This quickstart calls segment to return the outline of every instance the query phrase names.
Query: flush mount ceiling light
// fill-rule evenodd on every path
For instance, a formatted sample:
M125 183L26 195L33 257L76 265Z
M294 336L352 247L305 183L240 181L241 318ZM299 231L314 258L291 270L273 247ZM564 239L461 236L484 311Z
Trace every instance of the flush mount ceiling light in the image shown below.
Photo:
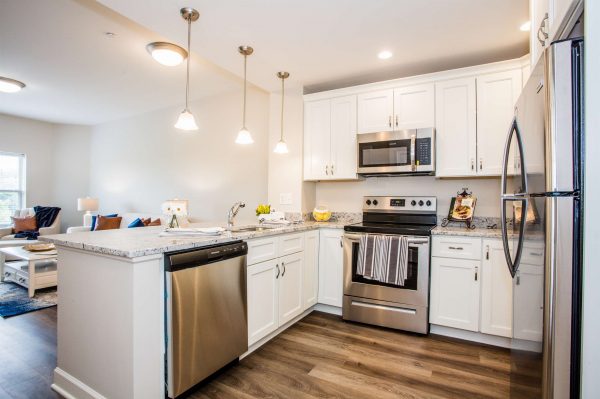
M531 27L531 21L527 21L520 26L520 30L523 31L530 31Z
M9 93L14 93L19 91L25 87L27 86L22 82L12 79L0 76L0 92Z
M284 83L285 79L289 77L289 72L278 72L277 77L281 79L281 85L282 89L281 90L282 94L281 101L281 122L280 141L276 145L273 152L280 154L285 154L289 152L287 145L283 138L284 124L284 94L285 96L284 87Z
M378 53L378 58L383 60L391 58L393 54L390 51L386 50L385 50Z
M246 127L246 109L247 75L247 57L253 53L253 48L249 46L240 46L238 49L239 53L244 56L244 78L243 101L243 121L241 130L239 132L235 142L238 144L252 144L254 141L250 133Z
M174 127L183 130L199 130L192 113L189 111L189 70L190 56L187 57L186 76L186 91L185 108L181 113ZM191 31L191 23L199 18L199 14L198 11L192 8L187 7L180 10L182 18L188 22L187 50L188 56L190 53Z
M186 59L188 54L186 50L174 44L166 42L154 42L147 45L146 48L147 50L154 59L161 64L167 66L176 66L182 63L184 59Z

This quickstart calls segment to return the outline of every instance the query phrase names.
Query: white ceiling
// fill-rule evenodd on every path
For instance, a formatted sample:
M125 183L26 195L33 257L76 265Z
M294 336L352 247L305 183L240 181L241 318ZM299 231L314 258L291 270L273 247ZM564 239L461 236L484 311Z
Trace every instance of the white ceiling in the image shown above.
M255 47L255 54L251 56L249 79L257 85L270 91L277 90L279 84L274 74L280 69L291 72L290 83L307 87L308 92L478 64L522 56L528 52L528 33L518 29L528 18L528 0L244 0L98 0L131 19L179 43L185 41L185 27L181 26L179 7L192 6L200 12L200 19L194 24L192 48L207 59L236 74L242 71L241 57L236 51L238 45L246 44ZM384 61L377 58L377 52L386 48L395 54L392 58Z
M16 94L0 93L0 113L4 113L52 122L79 124L96 124L175 105L184 105L185 81L185 66L166 67L155 62L145 50L146 43L165 39L92 0L0 0L0 75L23 81L28 87ZM233 90L241 90L241 80L236 76L194 55L191 60L191 99L197 99ZM114 32L116 36L109 38L103 32ZM185 31L183 19L178 27Z
M249 81L266 90L277 91L280 83L274 74L281 69L291 72L288 86L303 86L309 92L507 59L524 55L528 50L528 33L519 31L519 26L529 18L526 0L185 0L62 0L0 0L0 75L23 81L29 86L18 94L0 94L0 112L55 122L94 124L183 103L185 65L173 68L165 67L153 61L144 46L151 41L166 40L185 46L186 25L178 13L182 6L192 6L200 11L200 19L192 25L191 98L197 99L241 88L242 60L236 49L241 43L253 46L256 50L249 60ZM377 53L384 49L390 50L395 54L390 60L378 60ZM103 34L107 31L117 33L112 39Z

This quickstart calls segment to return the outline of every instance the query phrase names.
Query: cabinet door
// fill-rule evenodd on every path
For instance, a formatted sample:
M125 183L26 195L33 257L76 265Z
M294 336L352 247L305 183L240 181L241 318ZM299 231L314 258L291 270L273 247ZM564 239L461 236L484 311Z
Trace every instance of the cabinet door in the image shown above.
M479 323L480 283L479 275L480 261L467 260L463 259L441 258L433 257L431 263L430 322L434 324L473 331L478 331Z
M279 283L279 326L283 325L302 313L303 309L303 304L302 300L303 294L304 253L300 252L280 258L280 265L281 273L278 279Z
M319 260L319 283L318 302L324 304L341 307L343 299L343 252L342 243L343 229L325 229L320 231Z
M481 322L480 331L484 333L512 338L513 298L513 280L510 274L506 263L503 246L501 240L484 240L484 253L481 276L482 281L481 296Z
M318 287L319 275L318 277L319 249L319 231L315 230L305 233L304 267L303 282L303 310L305 310L317 303Z
M436 175L446 177L475 175L477 135L476 126L477 121L476 106L476 83L475 78L463 78L436 83L435 99L436 103L435 111L436 141Z
M331 100L331 155L330 176L334 179L356 179L357 165L357 116L356 112L357 104L357 100L356 96L348 96L346 97L336 98Z
M331 100L326 100L305 102L304 144L304 180L321 180L329 178L329 172L331 141Z
M277 269L278 259L274 259L247 267L247 286L248 308L248 337L249 345L251 345L278 328L278 305L279 299L278 288Z
M514 107L522 88L521 79L521 68L503 72L484 75L477 77L477 163L476 167L479 175L500 176L501 171L503 151L509 127L514 115Z
M361 94L357 96L358 106L358 133L368 133L386 131L393 131L392 121L393 113L393 90L379 91Z
M397 130L421 128L428 128L434 126L434 83L399 88L394 90L394 129Z
M514 315L514 338L539 342L542 342L543 326L544 275L543 270L543 264L533 265L521 263L514 280L514 303L513 307Z

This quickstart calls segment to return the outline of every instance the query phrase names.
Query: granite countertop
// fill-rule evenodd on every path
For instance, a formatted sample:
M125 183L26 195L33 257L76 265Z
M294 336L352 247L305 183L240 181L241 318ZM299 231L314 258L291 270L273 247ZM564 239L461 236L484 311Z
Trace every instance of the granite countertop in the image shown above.
M87 251L110 255L129 258L160 254L172 251L196 248L239 240L245 240L282 234L312 230L322 228L341 228L348 223L347 221L331 222L318 222L311 221L255 232L226 232L217 236L175 237L163 237L159 236L165 227L150 227L127 229L123 229L41 236L38 240L51 242L58 246L70 247ZM206 224L192 224L188 227L210 227Z
M477 227L474 229L468 229L464 226L451 226L443 227L438 225L437 227L432 230L432 235L442 235L463 236L472 237L495 238L502 238L502 232L500 228L489 229L485 227Z

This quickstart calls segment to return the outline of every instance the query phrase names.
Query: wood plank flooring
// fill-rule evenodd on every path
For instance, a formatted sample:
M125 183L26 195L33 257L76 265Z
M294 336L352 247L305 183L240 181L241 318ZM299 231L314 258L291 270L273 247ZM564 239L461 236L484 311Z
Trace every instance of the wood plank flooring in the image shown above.
M314 312L237 364L224 370L187 396L194 399L207 398L384 398L536 398L540 396L536 388L540 378L536 373L538 360L524 355L520 364L521 374L518 389L510 392L510 352L504 349L467 343L433 335L426 337L358 324L343 322L340 317ZM0 321L0 398L55 399L59 397L50 388L53 370L56 365L56 308L50 308Z
M53 307L5 319L0 318L0 399L56 399L60 397L51 390L53 370L56 366L56 307Z
M190 398L409 398L535 398L540 396L536 387L540 376L526 374L530 367L525 367L521 385L511 393L510 381L511 359L509 350L464 342L431 335L426 337L358 324L343 322L340 317L314 312L236 365L225 370L189 395ZM532 364L538 359L525 359Z

